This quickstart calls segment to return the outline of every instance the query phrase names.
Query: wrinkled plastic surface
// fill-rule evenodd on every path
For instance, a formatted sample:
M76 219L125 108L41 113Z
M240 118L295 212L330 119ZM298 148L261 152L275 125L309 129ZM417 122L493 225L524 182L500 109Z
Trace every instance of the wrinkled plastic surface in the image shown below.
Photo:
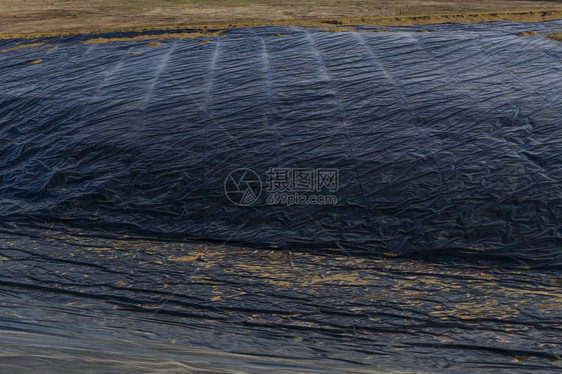
M562 300L560 272L551 270L505 269L473 265L433 264L407 259L377 259L366 257L206 245L148 240L102 239L81 233L69 235L53 231L32 230L25 236L3 235L0 253L0 372L29 373L33 367L60 372L101 373L109 372L142 373L393 373L470 373L559 372L562 367Z
M23 373L45 368L74 372L256 373L351 372L559 372L561 367L561 177L561 45L542 36L515 37L519 31L555 32L561 21L532 24L438 25L420 28L391 28L385 33L333 33L295 27L253 28L233 31L204 45L195 40L168 40L154 48L141 41L83 45L89 35L43 39L45 45L0 52L0 372ZM337 205L273 206L262 200L248 206L236 206L225 196L224 181L235 168L252 168L265 181L269 167L337 168L340 174ZM393 254L429 256L434 262L389 257ZM0 40L1 51L32 41ZM210 241L251 244L252 248L207 245ZM312 249L344 248L346 255ZM481 266L462 258L503 266ZM256 249L275 245L289 250Z
M0 213L1 221L50 225L61 221L73 227L134 233L150 237L175 236L264 247L299 248L338 248L366 253L441 253L473 255L471 248L483 248L486 253L531 263L547 259L550 265L561 265L562 168L561 45L543 36L520 37L513 34L521 30L556 31L560 21L539 24L445 25L426 26L428 33L417 33L418 28L393 29L389 32L330 32L294 27L240 29L201 45L198 39L169 40L154 48L144 40L91 45L80 43L91 35L45 39L46 45L0 53L1 84L0 101ZM233 205L225 196L224 181L232 170L249 167L260 176L265 187L268 169L273 168L337 168L340 176L337 205L268 205L264 196L250 207ZM1 41L0 49L14 47L20 40ZM40 65L28 63L42 57Z

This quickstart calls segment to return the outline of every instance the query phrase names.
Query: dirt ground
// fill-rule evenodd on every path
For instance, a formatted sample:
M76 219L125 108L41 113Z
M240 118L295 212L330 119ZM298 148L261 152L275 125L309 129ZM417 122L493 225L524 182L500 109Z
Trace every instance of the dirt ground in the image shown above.
M559 0L552 1L544 0L533 1L513 0L431 0L427 1L409 0L226 0L0 0L0 34L71 33L89 31L131 30L146 28L183 27L207 25L221 27L272 24L289 24L304 25L320 20L355 19L355 23L372 24L401 23L400 19L394 18L402 16L404 23L425 23L446 22L451 17L421 20L417 18L413 20L409 16L415 15L496 12L480 20L509 19L502 13L513 11L532 11L530 21L545 19L561 18L562 4ZM479 21L473 14L469 20L466 16L456 17L455 21ZM555 9L554 13L543 14L537 11L543 9ZM525 20L525 14L521 14L514 20ZM376 17L386 17L387 21L381 20L377 21Z

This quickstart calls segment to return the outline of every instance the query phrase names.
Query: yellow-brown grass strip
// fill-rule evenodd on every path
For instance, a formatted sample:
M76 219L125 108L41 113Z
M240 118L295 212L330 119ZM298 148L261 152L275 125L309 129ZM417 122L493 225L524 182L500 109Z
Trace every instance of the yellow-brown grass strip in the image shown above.
M197 30L205 36L209 36L207 30L222 30L260 26L394 26L404 26L438 24L451 22L464 24L499 21L526 22L534 22L562 19L562 9L544 9L542 10L534 10L498 12L483 12L448 14L438 14L374 17L300 19L276 20L253 20L241 22L222 22L203 24L186 24L167 27L146 27L114 28L99 30L89 30L67 31L47 33L25 33L0 35L0 39L26 38L30 39L44 37L91 33L95 34L111 32L145 32L157 30L168 30L191 29ZM150 39L156 39L163 37L153 34Z

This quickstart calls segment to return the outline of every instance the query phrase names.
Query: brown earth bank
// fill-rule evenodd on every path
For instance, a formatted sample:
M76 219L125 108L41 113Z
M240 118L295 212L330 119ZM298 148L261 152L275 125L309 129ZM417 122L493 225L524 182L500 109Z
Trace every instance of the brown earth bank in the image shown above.
M558 1L482 0L437 0L427 1L403 0L213 0L0 0L0 34L4 36L92 32L103 31L142 30L161 28L226 28L265 25L296 25L305 26L334 24L369 25L403 25L451 22L478 22L508 20L528 22L562 18L562 4Z

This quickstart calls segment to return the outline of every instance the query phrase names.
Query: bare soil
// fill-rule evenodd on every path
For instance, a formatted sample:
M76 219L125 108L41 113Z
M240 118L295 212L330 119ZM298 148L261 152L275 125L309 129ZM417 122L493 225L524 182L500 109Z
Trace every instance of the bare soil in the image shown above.
M408 0L217 0L0 0L0 35L8 36L18 34L47 34L167 28L197 27L222 28L272 24L316 25L321 24L421 24L447 22L474 22L511 19L518 21L535 21L562 18L562 5L560 1L488 0L432 0L426 1Z

